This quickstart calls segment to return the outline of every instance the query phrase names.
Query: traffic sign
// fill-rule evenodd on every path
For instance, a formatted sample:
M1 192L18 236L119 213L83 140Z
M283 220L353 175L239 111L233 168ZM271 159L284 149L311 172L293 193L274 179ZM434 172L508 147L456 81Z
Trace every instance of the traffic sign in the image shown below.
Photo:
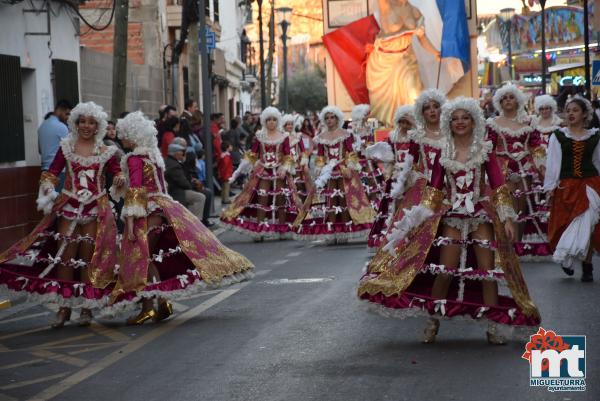
M600 60L595 60L593 61L592 70L592 85L595 86L600 86Z
M208 27L206 27L205 32L208 53L216 48L216 35L214 31L213 31ZM200 44L200 51L202 50ZM201 43L201 41L198 42Z

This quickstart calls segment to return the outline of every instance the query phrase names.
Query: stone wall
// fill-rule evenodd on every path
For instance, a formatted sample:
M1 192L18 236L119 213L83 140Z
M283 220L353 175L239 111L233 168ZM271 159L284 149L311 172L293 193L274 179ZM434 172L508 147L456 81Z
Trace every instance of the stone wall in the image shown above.
M130 111L141 110L151 118L157 118L158 109L163 102L163 69L146 65L141 65L128 62L127 71L127 92L126 109ZM112 69L113 56L82 47L81 52L81 101L93 101L103 106L107 113L111 115Z

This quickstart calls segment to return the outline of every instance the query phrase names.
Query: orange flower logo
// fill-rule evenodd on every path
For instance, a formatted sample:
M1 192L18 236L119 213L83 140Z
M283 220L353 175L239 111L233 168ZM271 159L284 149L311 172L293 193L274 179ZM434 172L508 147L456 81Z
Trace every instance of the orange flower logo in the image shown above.
M557 335L554 331L550 330L546 331L544 328L540 327L537 333L531 337L529 342L525 346L525 351L521 358L528 360L531 365L531 354L533 350L538 350L542 352L546 350L555 350L559 353L570 348L570 345L564 342L561 336ZM542 363L542 371L547 371L549 367L549 361L545 358ZM562 359L561 364L566 360Z

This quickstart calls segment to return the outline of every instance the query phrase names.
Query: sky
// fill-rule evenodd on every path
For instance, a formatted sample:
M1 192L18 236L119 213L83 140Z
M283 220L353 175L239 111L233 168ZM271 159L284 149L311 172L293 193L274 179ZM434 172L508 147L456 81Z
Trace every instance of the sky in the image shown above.
M522 2L519 0L477 0L477 10L478 14L494 14L498 13L500 9L507 8L514 8L519 14L522 7ZM546 5L547 8L553 6L562 5L566 4L566 0L547 0ZM540 10L540 8L538 4L531 9L535 11Z

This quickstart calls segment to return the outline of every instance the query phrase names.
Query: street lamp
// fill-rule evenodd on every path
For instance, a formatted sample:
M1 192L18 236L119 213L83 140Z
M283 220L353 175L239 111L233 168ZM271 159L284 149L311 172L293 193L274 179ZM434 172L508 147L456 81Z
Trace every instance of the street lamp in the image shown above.
M545 94L546 92L546 69L547 71L546 48L545 32L546 26L546 19L545 10L546 0L539 0L541 8L541 38L542 52L541 56L542 60L542 93Z
M289 107L288 96L288 78L287 55L287 32L288 28L291 24L292 8L288 7L280 7L276 9L279 18L282 31L281 37L283 45L283 72L284 76L283 99L283 109L287 112Z
M583 5L584 21L583 19L584 27L584 55L585 77L585 95L587 99L591 99L591 84L590 63L589 40L589 19L588 0L583 0Z
M262 4L263 0L257 0L258 8L259 34L259 54L260 76L260 86L261 108L263 111L266 107L265 77L264 64L264 44L263 33L262 10Z
M505 8L500 10L500 15L502 20L507 24L508 38L508 59L509 75L511 80L513 79L512 60L512 39L511 35L512 35L511 31L512 27L512 19L515 13L515 8Z

